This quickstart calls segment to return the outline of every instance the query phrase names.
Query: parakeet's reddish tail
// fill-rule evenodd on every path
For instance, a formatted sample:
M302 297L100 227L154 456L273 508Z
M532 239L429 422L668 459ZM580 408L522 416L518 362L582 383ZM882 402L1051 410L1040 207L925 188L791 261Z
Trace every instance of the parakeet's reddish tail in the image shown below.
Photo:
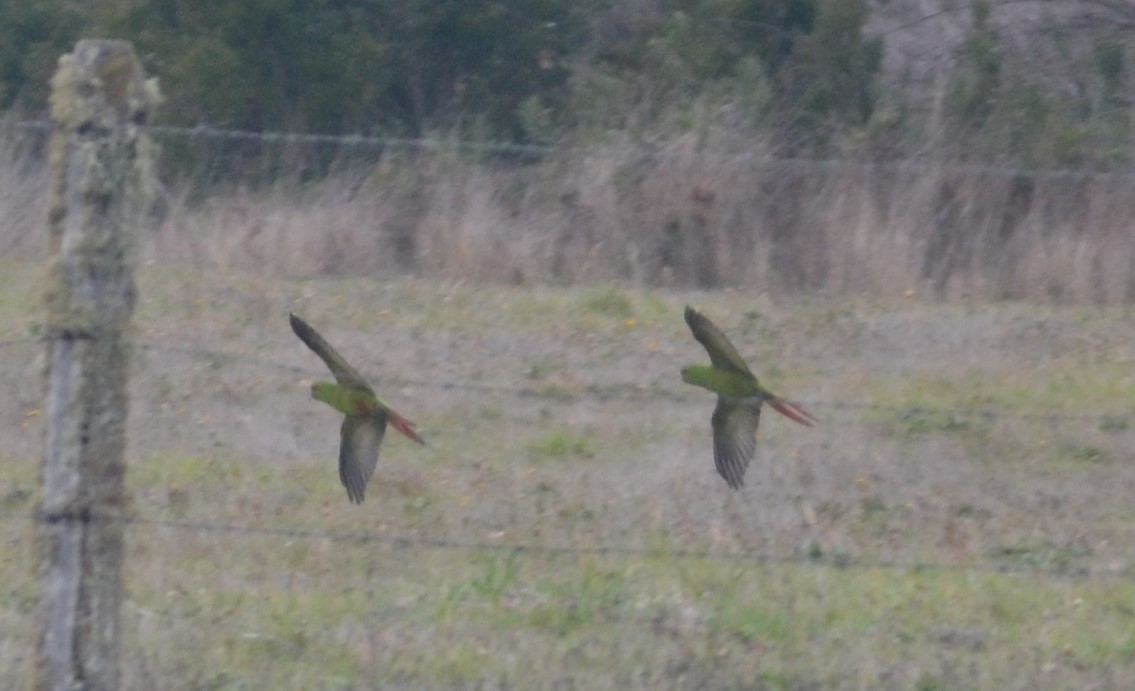
M415 431L415 424L390 409L388 415L390 424L397 430L409 438L423 445L426 443Z
M773 409L792 420L806 426L812 426L819 421L812 414L795 404L775 396L771 396L767 400Z

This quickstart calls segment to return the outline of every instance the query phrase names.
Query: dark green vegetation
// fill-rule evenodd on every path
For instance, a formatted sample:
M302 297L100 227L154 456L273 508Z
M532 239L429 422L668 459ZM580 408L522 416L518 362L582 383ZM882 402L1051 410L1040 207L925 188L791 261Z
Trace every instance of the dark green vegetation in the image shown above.
M124 672L125 689L572 688L962 689L1135 687L1135 466L1133 324L1125 310L1013 305L928 305L915 301L771 301L750 291L715 294L623 288L510 287L412 279L284 280L166 268L141 271L132 374L127 483L137 521L127 527ZM0 688L18 688L27 672L36 593L31 541L41 440L39 343L4 346L0 493ZM686 302L711 312L763 381L795 394L824 421L810 429L770 414L743 491L730 491L712 471L705 395L680 383L680 366L705 356L681 319ZM362 506L348 504L333 471L338 413L309 399L308 384L327 373L287 327L288 311L319 315L322 333L351 355L367 378L415 413L428 448L391 435ZM0 293L0 340L36 336L39 266L7 261L8 289Z
M279 0L120 0L102 3L54 0L26 3L0 2L0 107L33 116L45 112L47 83L57 58L83 36L111 36L132 40L169 98L163 122L250 130L417 136L453 132L467 140L497 139L532 144L588 145L615 131L655 143L717 127L786 156L853 154L872 161L923 158L1013 160L1032 165L1116 166L1129 161L1131 82L1124 31L1135 16L1131 4L1076 0L1053 4L981 0L971 3L872 3L865 0L524 0L488 3L445 0L294 2Z

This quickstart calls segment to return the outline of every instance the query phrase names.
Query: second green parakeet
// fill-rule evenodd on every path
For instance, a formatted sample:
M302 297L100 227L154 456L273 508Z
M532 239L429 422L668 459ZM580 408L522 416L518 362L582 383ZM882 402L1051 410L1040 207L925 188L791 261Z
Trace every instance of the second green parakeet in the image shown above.
M766 402L776 411L803 425L811 426L819 420L799 406L775 395L760 383L725 335L706 317L687 305L685 312L685 319L695 338L707 349L712 365L691 365L680 371L683 381L709 390L718 394L718 401L711 419L715 463L717 470L731 488L738 489L743 485L743 477L749 463L754 454L762 404Z
M314 383L311 389L312 397L324 402L345 415L342 425L339 458L340 479L347 490L350 501L360 503L364 500L365 490L376 467L380 445L388 422L401 433L422 445L426 442L416 433L414 424L399 414L377 396L365 379L329 344L310 326L296 315L290 314L290 325L297 336L326 363L335 378L335 382L323 381Z

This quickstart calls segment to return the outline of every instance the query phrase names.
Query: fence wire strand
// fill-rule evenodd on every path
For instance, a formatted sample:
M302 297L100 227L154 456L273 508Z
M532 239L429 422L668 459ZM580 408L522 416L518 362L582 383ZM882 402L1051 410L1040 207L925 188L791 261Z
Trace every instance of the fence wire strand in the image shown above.
M502 141L472 141L436 138L403 138L368 135L345 135L227 130L210 127L147 126L143 128L156 136L225 141L256 141L272 144L331 146L350 148L433 151L465 151L473 153L520 154L542 156L570 148L582 155L610 159L626 156L628 152L664 159L671 154L668 149L642 144L611 148L551 146ZM909 173L945 172L954 174L1005 177L1023 176L1041 180L1084 180L1129 182L1135 179L1135 169L1100 171L1069 168L1050 169L976 163L962 163L925 159L880 162L849 159L821 159L773 156L764 153L739 151L724 152L700 151L699 155L718 160L742 163L759 168L817 169L822 170L856 169L866 174L878 172ZM27 121L8 123L0 122L0 126L40 133L49 133L53 127L49 121Z
M454 380L435 380L397 376L384 377L384 383L401 388L419 388L437 391L462 391L498 394L563 402L623 400L663 400L680 403L704 401L703 395L682 390L669 389L628 382L619 382L600 385L592 384L570 389L558 387L534 387L503 383ZM934 406L886 404L863 401L832 401L804 397L795 402L817 409L864 414L881 414L897 416L942 416L990 421L1011 420L1046 423L1075 422L1102 424L1113 424L1134 415L1133 411L1071 412L1011 411L971 407L946 408ZM252 355L146 341L134 341L134 347L142 351L161 352L214 362L230 362L267 370L282 371L305 377L323 376L310 368L268 360ZM45 343L43 338L0 339L0 349L18 346Z
M487 552L552 557L611 557L627 559L675 559L691 561L733 562L772 566L782 565L862 571L880 570L919 573L976 573L1036 576L1077 582L1131 580L1135 575L1125 570L1100 570L1021 563L947 563L930 561L866 558L840 552L829 555L783 554L749 551L724 551L671 547L640 547L610 544L589 546L565 544L462 540L435 535L394 534L357 531L338 531L313 528L244 525L202 520L181 520L132 514L118 516L86 514L75 520L96 521L120 521L126 526L156 528L199 534L223 534L248 537L278 538L288 540L324 540L338 543L379 544L402 550L427 549L461 552ZM6 522L47 523L60 519L39 514L0 511L0 519Z

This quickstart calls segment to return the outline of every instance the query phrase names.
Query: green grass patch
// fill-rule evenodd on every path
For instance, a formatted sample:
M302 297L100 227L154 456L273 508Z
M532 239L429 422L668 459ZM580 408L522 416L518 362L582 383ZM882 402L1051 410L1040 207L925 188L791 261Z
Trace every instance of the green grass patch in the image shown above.
M598 448L594 434L585 430L581 431L559 428L543 434L529 446L530 456L536 461L548 459L553 460L576 459L589 459L595 456Z
M1090 363L1060 362L1044 369L991 371L975 369L938 375L927 373L907 374L901 377L875 378L863 391L879 406L908 412L915 417L939 416L925 421L931 427L957 427L988 415L1045 414L1099 414L1101 424L1116 429L1124 425L1126 414L1112 411L1130 409L1135 396L1135 376L1130 375L1130 364L1125 362L1106 362Z
M1092 553L1091 547L1080 544L1038 544L1000 547L991 552L991 556L1000 563L1013 568L1038 569L1061 572L1078 572L1086 570Z

